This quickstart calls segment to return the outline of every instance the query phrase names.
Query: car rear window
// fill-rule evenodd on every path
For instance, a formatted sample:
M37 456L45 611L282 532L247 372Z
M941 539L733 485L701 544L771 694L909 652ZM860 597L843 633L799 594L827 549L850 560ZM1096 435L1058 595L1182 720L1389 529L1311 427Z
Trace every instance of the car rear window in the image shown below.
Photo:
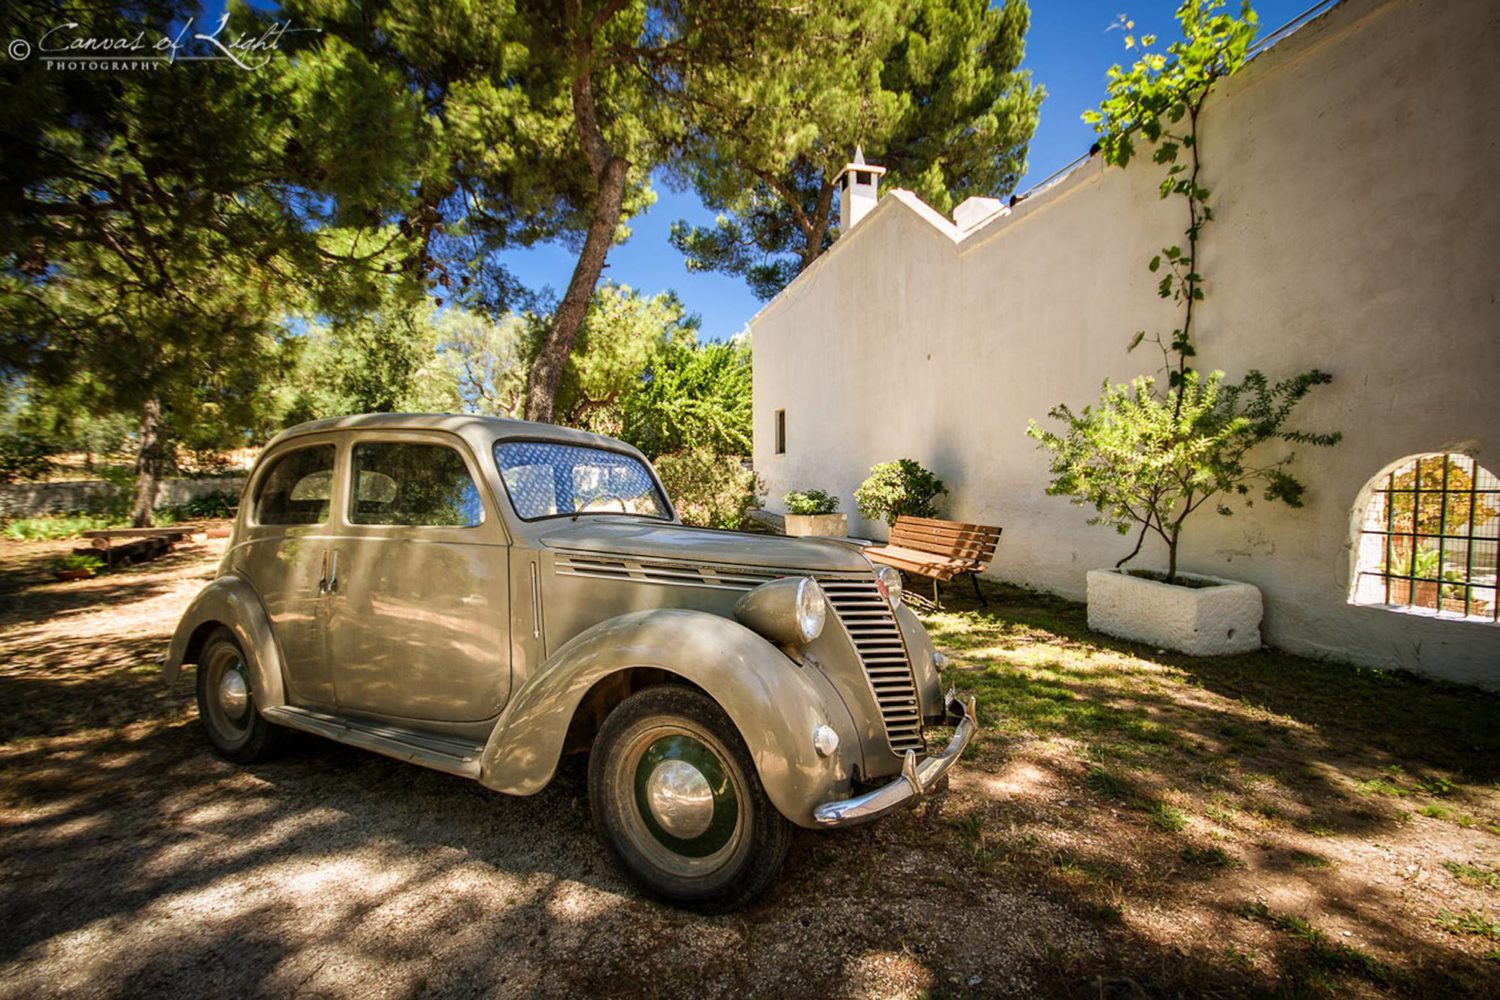
M336 448L330 444L298 449L276 458L260 481L254 508L256 522L263 525L306 525L326 523L329 516Z
M475 527L482 523L484 514L480 495L461 455L455 449L443 445L408 443L360 443L353 450L354 495L351 501L351 524L382 525Z
M496 460L507 491L518 516L527 521L553 516L587 514L628 514L668 520L670 508L646 465L631 455L599 448L534 441L506 441L495 444Z

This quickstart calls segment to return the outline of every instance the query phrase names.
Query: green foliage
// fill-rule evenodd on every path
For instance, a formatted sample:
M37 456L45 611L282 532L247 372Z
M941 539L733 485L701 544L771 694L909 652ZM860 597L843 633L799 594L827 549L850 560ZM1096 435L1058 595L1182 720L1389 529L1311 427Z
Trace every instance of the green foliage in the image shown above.
M896 461L878 464L871 469L871 474L855 492L856 505L861 516L869 520L881 520L893 526L898 516L937 517L936 498L948 492L943 482L915 461L908 459L901 459Z
M55 571L70 571L85 570L92 574L97 573L100 568L104 566L104 561L96 555L75 553L69 553L56 558L50 564Z
M1172 833L1179 832L1185 829L1187 825L1187 817L1183 810L1166 803L1156 802L1147 810L1148 816L1153 825L1164 832Z
M1242 1L1240 18L1221 13L1226 0L1183 0L1176 13L1184 37L1169 44L1164 54L1146 51L1157 41L1154 35L1135 37L1131 20L1123 21L1125 48L1142 53L1128 70L1117 64L1108 70L1108 97L1097 110L1083 112L1083 120L1093 125L1100 138L1100 149L1107 162L1124 167L1134 155L1137 135L1150 143L1167 142L1152 155L1157 163L1173 163L1182 147L1194 145L1197 137L1174 130L1188 117L1190 126L1214 81L1237 72L1244 63L1257 29L1258 17L1247 0Z
M1471 935L1492 938L1500 938L1500 918L1493 917L1472 909L1466 909L1456 913L1443 909L1439 914L1437 922L1439 926L1450 934L1459 935Z
M783 500L788 513L798 515L819 515L836 513L840 505L839 497L819 489L785 493Z
M684 337L668 342L642 373L640 385L622 401L623 428L620 435L650 457L685 450L706 450L722 455L747 454L752 442L751 350L746 340L699 343Z
M50 541L78 537L83 531L103 529L120 523L118 517L92 514L70 514L66 515L45 515L9 520L0 535L11 541Z
M677 349L694 347L698 318L688 314L673 292L644 297L627 286L606 283L598 290L558 386L555 417L560 423L614 436L627 435L627 425L634 422L628 435L650 455L681 449L682 443L674 442L664 447L650 440L641 423L657 426L651 406L636 397L647 391L654 372L684 357ZM533 356L545 332L546 322L537 322L531 328ZM662 414L659 421L669 427L673 418Z
M656 470L679 516L684 523L706 527L736 530L742 526L747 512L761 506L764 486L757 475L745 466L740 457L717 454L702 448L660 456L655 463Z
M1043 93L1020 68L1030 11L1023 0L992 6L988 0L920 0L914 3L842 1L804 7L805 31L818 41L767 55L765 68L753 79L711 89L711 101L695 122L708 139L675 164L676 173L720 213L713 228L674 223L671 239L691 270L718 271L742 277L760 298L770 298L830 246L835 236L835 180L857 145L889 170L886 183L909 188L942 213L969 196L1001 196L1011 191L1024 170L1027 145L1036 126Z
M1313 387L1330 381L1325 373L1313 371L1271 385L1260 372L1251 371L1240 385L1225 385L1221 371L1204 378L1192 370L1171 394L1158 393L1153 377L1139 377L1128 385L1105 382L1100 400L1077 413L1063 403L1049 413L1066 427L1062 433L1047 431L1032 420L1027 433L1052 453L1048 495L1071 496L1076 504L1096 509L1090 523L1110 525L1123 535L1137 527L1157 534L1169 547L1168 583L1175 580L1177 547L1184 519L1212 500L1220 515L1233 513L1226 500L1236 498L1250 507L1257 492L1261 499L1301 507L1304 488L1287 470L1296 455L1292 452L1253 463L1251 450L1269 442L1330 446L1339 440L1338 434L1311 434L1286 428L1294 407Z
M7 434L0 434L0 483L10 483L45 479L53 467L53 456L59 449L55 443L29 434Z
M233 508L237 506L240 500L239 495L220 490L214 490L195 497L181 504L172 505L157 509L170 519L167 523L208 519L225 519L233 516Z

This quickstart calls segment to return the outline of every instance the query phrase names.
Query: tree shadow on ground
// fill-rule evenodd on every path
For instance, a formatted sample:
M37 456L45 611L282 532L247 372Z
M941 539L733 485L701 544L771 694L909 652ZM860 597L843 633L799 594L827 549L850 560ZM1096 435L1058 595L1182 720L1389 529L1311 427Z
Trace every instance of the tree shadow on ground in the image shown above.
M311 737L298 737L279 759L243 768L213 756L193 717L190 675L172 692L154 693L151 660L172 620L121 635L35 626L11 631L0 675L0 721L23 703L28 709L0 738L0 994L127 996L303 994L614 996L721 995L1085 996L1483 993L1483 964L1442 939L1415 932L1405 883L1375 884L1350 862L1320 867L1294 854L1338 839L1399 841L1405 830L1392 798L1361 796L1347 776L1368 773L1414 788L1417 771L1382 771L1390 756L1326 715L1277 711L1202 681L1189 665L1134 663L1136 649L1102 642L1076 628L1077 608L994 593L1007 603L965 619L983 633L955 675L982 695L991 730L954 775L951 791L873 825L835 833L798 832L784 872L766 896L734 915L703 917L643 900L614 871L591 833L583 758L568 758L550 787L527 799L496 795L473 783ZM1303 828L1348 822L1323 838Z
M1057 891L1079 894L1104 919L1182 928L1137 942L1142 961L1122 960L1133 981L1175 989L1370 991L1436 995L1491 987L1480 942L1465 943L1432 927L1443 902L1488 905L1482 895L1460 890L1449 879L1419 907L1412 882L1397 876L1392 856L1434 868L1441 858L1492 856L1500 821L1492 784L1500 700L1487 693L1267 652L1229 660L1194 660L1089 633L1083 606L1009 587L992 587L988 610L950 595L945 613L928 616L935 640L955 657L957 685L975 691L993 735L978 756L981 771L1002 771L989 794L976 794L952 824L978 857L1020 868ZM1023 787L1003 778L1006 758L1025 761ZM1449 808L1470 810L1469 827L1436 821Z

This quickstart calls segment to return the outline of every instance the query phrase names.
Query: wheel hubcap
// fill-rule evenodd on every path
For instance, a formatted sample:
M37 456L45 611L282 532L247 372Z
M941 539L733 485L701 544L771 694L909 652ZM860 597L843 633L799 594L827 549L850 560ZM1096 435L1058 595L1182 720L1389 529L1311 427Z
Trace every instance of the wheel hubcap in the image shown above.
M700 770L685 760L664 760L654 768L646 782L645 797L652 816L666 832L677 838L689 840L702 835L712 823L714 814L714 796L708 780Z
M636 763L634 777L636 804L641 823L652 840L671 853L687 859L707 859L724 849L734 838L738 825L740 808L733 778L713 750L692 736L680 733L656 738L647 744Z
M237 719L243 716L249 703L249 687L237 663L223 673L218 686L218 697L220 705L227 716L233 719Z

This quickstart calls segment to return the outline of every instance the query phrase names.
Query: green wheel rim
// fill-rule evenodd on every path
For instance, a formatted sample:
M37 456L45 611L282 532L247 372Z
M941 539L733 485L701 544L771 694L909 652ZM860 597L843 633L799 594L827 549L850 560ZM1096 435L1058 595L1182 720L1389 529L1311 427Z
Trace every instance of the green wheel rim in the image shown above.
M723 849L735 834L739 816L739 803L732 778L719 759L707 746L690 736L675 734L657 739L644 750L635 768L634 785L636 805L644 826L660 844L673 852L689 858L706 858ZM648 795L648 784L659 766L668 761L680 761L694 767L706 781L712 800L712 817L703 832L691 837L676 836L664 829L656 819Z

